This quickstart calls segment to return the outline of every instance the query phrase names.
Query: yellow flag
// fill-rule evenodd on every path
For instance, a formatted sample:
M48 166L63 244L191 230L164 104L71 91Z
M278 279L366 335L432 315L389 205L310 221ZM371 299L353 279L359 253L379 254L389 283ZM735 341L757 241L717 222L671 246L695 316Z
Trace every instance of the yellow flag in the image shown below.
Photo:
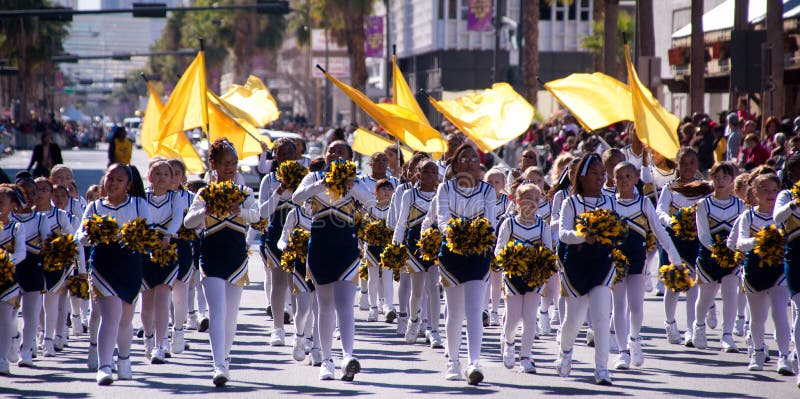
M210 144L221 137L226 137L234 147L240 160L253 155L259 155L263 151L259 141L256 137L261 137L260 132L244 118L237 117L236 113L241 111L237 107L230 106L222 99L212 92L208 91L209 109L209 126L208 139Z
M455 100L447 101L436 101L433 97L429 99L432 105L460 130L479 146L484 152L490 152L527 131L534 117L535 111L533 107L507 83L496 83L491 88L479 93L468 94Z
M325 72L325 76L347 95L354 102L388 132L416 151L429 152L446 152L446 143L442 136L439 132L420 120L418 116L412 111L396 104L376 104L361 92L342 82Z
M561 105L568 109L585 130L592 131L600 129L621 121L633 121L633 109L631 105L631 93L627 85L607 75L597 72L592 74L574 73L565 78L555 80L545 83L544 87L552 94Z
M392 87L393 99L393 103L413 111L421 123L430 126L430 124L426 116L420 107L414 95L396 62L396 57L392 56L393 74Z
M629 46L625 44L625 49L629 86L631 94L634 123L637 135L642 143L669 159L674 159L680 147L677 131L680 124L680 119L664 109L658 101L640 80L632 64Z
M353 150L358 153L366 156L370 156L377 152L383 152L387 147L396 146L397 143L372 132L362 128L358 128L354 133L354 137L352 145ZM404 146L400 146L405 160L409 160L413 155L413 151Z
M197 56L184 73L176 85L167 103L164 107L160 123L160 129L163 133L163 140L169 147L175 140L169 137L198 127L205 129L208 122L208 117L206 95L206 81L204 55L203 51L199 51Z
M159 126L161 116L164 105L161 99L158 95L150 82L146 82L147 88L149 93L149 97L141 127L141 142L142 148L149 157L155 157L158 147L158 142L161 137Z
M244 86L236 85L231 85L227 91L220 96L223 100L239 109L249 117L248 122L256 127L264 126L276 120L281 116L276 102L263 82L256 76L250 75Z

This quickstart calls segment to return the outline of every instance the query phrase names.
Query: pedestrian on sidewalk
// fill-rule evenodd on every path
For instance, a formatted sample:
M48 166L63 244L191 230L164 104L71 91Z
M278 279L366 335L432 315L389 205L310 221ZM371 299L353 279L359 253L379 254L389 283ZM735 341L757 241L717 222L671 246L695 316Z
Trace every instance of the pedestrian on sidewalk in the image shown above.
M52 142L52 138L50 132L45 132L42 136L42 143L34 147L30 162L27 169L30 172L33 167L33 177L49 177L51 168L55 165L59 164L63 164L63 159L61 154L61 150L58 144Z

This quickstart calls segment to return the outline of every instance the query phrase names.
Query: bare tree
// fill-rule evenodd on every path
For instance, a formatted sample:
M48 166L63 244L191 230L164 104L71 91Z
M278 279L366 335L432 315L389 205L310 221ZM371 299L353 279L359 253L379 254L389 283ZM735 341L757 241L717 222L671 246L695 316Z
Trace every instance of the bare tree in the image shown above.
M523 10L522 21L522 33L524 42L522 63L523 69L523 82L525 89L524 95L528 102L535 106L537 105L537 95L539 87L537 79L538 75L538 62L539 14L540 12L539 1L522 1Z
M780 118L785 114L784 105L785 101L784 82L784 51L783 28L783 5L781 0L767 0L767 12L766 19L767 41L768 45L771 50L771 63L769 67L772 85L765 89L771 91L769 106L764 115L774 115Z
M618 76L619 69L617 59L617 41L618 29L617 24L619 9L619 0L605 0L605 8L603 52L603 60L604 72L611 76Z
M690 95L691 113L697 112L704 113L704 105L705 83L704 79L705 63L705 48L702 19L703 13L703 0L691 0L691 45L690 68Z

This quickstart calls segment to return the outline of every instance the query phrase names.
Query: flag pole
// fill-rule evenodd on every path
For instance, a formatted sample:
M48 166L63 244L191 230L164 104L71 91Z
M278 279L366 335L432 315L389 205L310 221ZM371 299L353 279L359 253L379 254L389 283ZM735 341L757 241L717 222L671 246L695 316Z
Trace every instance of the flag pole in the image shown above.
M204 162L207 169L210 169L208 156L210 151L210 147L211 143L209 141L210 127L208 115L208 105L207 94L203 92L203 101L206 103L204 109L204 117L206 122L205 127L205 133L207 145ZM199 37L199 51L204 53L204 39ZM203 65L203 69L205 72L205 65ZM203 76L203 79L206 79L206 76Z
M402 160L402 153L400 145L400 141L398 137L395 137L396 141L397 155L397 162L398 170L402 168L401 158ZM392 71L394 71L394 64L396 64L396 46L394 43L392 46ZM394 85L392 82L392 95L393 97L392 102L396 104L394 98L396 95ZM394 82L394 79L391 81ZM394 78L394 76L391 77Z

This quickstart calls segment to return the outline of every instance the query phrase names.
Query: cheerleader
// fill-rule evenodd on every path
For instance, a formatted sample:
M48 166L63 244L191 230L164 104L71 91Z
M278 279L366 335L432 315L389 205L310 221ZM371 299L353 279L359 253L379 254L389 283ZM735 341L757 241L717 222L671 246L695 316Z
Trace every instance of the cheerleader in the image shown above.
M317 172L306 175L291 199L298 205L310 200L312 223L307 260L307 268L317 291L319 336L323 359L318 377L322 380L330 380L335 378L332 354L332 343L334 328L338 323L341 338L343 358L341 364L342 380L352 381L356 373L361 372L361 366L353 353L353 345L355 326L353 307L355 299L353 293L356 288L355 281L358 277L358 268L360 261L356 228L354 221L357 206L356 201L366 203L372 199L372 195L364 183L354 181L348 191L340 198L334 199L326 193L325 172ZM350 160L353 152L344 141L333 141L328 146L325 157L328 167L338 159Z
M504 366L510 369L515 366L515 343L517 327L522 320L523 328L519 355L520 373L536 373L535 365L532 359L531 353L536 327L536 311L539 305L541 291L543 287L529 287L526 281L521 278L503 273L503 280L506 293L506 311L504 319L504 331L502 335L501 350ZM531 183L524 183L516 189L514 201L517 209L515 216L504 219L500 224L494 256L498 256L511 240L522 242L525 246L540 245L552 250L552 237L548 223L535 213L542 196L541 192L537 186Z
M699 287L699 295L696 306L697 319L694 324L693 343L696 348L703 349L707 346L706 327L706 316L714 303L717 292L722 291L723 309L723 333L721 339L723 351L733 353L739 352L732 337L738 304L739 278L737 265L733 264L722 267L712 255L714 245L720 242L724 245L736 220L745 209L745 203L733 195L733 185L737 167L729 163L716 163L710 170L714 193L710 196L698 202L696 217L698 236L701 246L697 261L697 267Z
M677 178L672 182L664 186L659 197L656 211L660 222L667 230L681 256L683 262L689 265L693 277L694 275L694 267L699 249L699 243L696 237L690 240L677 236L671 225L672 219L681 208L693 206L701 199L707 196L711 190L705 182L698 182L696 176L698 161L697 153L689 147L682 147L677 154L678 167L676 171ZM667 289L664 296L665 315L666 313L665 327L666 335L669 343L674 344L682 343L675 316L680 293ZM684 335L684 344L688 347L693 347L693 324L695 320L695 308L698 292L697 286L693 286L686 293L687 330ZM669 260L665 253L662 249L661 264L666 264Z
M30 176L26 174L16 178L16 184L26 200L18 212L11 213L11 218L16 222L25 225L25 239L27 254L24 260L17 265L15 275L21 291L22 309L24 324L22 335L22 342L18 364L21 367L33 367L33 359L36 349L36 335L38 330L42 306L42 293L46 288L44 271L42 265L41 245L49 237L50 229L49 221L43 213L36 212L34 208L37 192L36 184Z
M292 193L281 185L277 179L276 172L281 162L296 159L296 149L294 143L288 139L279 139L274 143L273 150L275 158L272 164L272 171L262 179L259 192L260 214L261 219L269 219L269 224L265 232L261 235L260 252L271 284L269 289L265 288L273 316L273 329L270 340L270 346L283 346L285 337L284 323L287 318L283 316L292 276L280 267L280 262L282 251L277 247L288 212L292 209L291 198Z
M207 316L207 304L201 282L201 273L199 273L201 239L196 236L192 243L193 270L188 291L188 314L187 329L203 332L207 331L209 326L210 322ZM203 180L194 180L186 182L186 187L193 200L199 190L208 185Z
M409 252L409 257L407 264L411 287L410 310L410 320L404 333L404 338L407 343L416 343L421 327L426 324L431 328L429 333L426 329L426 334L435 336L437 343L441 342L438 330L438 320L440 312L440 305L438 289L438 269L434 261L427 261L422 258L420 248L416 247L421 235L423 221L430 208L438 181L438 172L435 162L428 160L423 160L418 164L414 179L418 181L418 186L405 191L401 200L400 209L394 229L393 236L393 244L405 244ZM428 310L423 312L423 302Z
M780 189L780 180L774 173L756 176L753 184L758 205L740 216L739 235L737 241L737 247L745 253L743 284L746 291L751 317L750 333L754 350L751 357L748 369L752 371L762 371L766 357L764 341L765 324L770 308L775 329L775 337L778 344L779 354L777 365L777 372L782 375L795 375L788 361L790 334L786 305L789 301L789 291L786 286L786 281L783 264L765 264L767 259L756 254L757 250L783 253L783 249L759 248L756 236L767 228L776 224L773 215L776 198Z
M615 365L616 369L629 369L631 362L639 368L644 362L640 333L644 315L645 265L648 249L648 236L653 235L666 251L672 264L680 264L680 255L663 227L659 222L652 202L644 196L635 192L635 186L640 176L634 165L628 162L623 162L616 165L613 171L616 191L617 212L626 223L629 230L628 236L622 245L618 248L627 259L629 264L626 276L612 287L613 307L613 320L616 334L612 334L612 339L616 339L619 355Z
M247 196L243 203L229 203L229 214L223 218L207 213L206 203L202 197L207 189L201 189L195 197L189 210L184 219L184 227L191 229L203 229L199 262L204 293L208 303L210 320L209 333L214 369L212 379L215 386L224 386L229 379L230 353L236 332L237 318L243 287L249 283L247 272L248 256L245 240L247 225L259 221L259 211L251 190L245 186L235 185ZM209 148L209 163L219 182L232 182L237 173L238 155L232 144L225 138L219 138Z
M109 385L113 383L112 366L115 345L118 349L117 374L120 380L132 379L130 352L133 331L132 322L135 308L134 303L139 293L142 282L142 255L121 246L115 241L109 244L100 244L93 247L90 257L91 269L90 278L95 302L92 313L97 312L101 318L97 337L97 354L99 367L96 376L97 385ZM84 223L96 215L113 217L120 226L135 218L143 218L149 220L149 211L146 201L140 195L141 180L137 172L130 165L114 164L107 169L103 178L104 196L88 205L83 217L84 225L78 231L77 237L82 245L89 245L89 238Z
M447 150L438 161L436 161L439 171L439 181L444 181L455 153L457 149L465 143L465 138L463 135L456 133L450 133L445 137Z
M614 197L617 191L614 179L614 168L620 163L626 160L622 151L616 148L612 148L604 151L601 158L605 170L605 174L607 178L602 189L602 194L607 196Z
M483 314L482 313L484 327L500 325L499 310L499 305L501 294L501 287L503 276L502 271L496 270L491 270ZM496 207L495 212L496 218L495 225L499 226L502 221L506 216L506 211L509 205L509 200L508 196L505 192L505 177L500 169L492 168L484 176L484 181L490 185L495 189L496 197ZM487 309L491 301L491 312Z
M27 254L25 239L25 227L23 223L18 223L10 217L13 213L24 204L23 194L14 186L10 184L0 184L0 247L10 255L12 264L17 265L24 261ZM10 375L9 360L14 361L18 351L12 350L12 346L19 343L19 334L16 330L16 309L18 304L20 292L16 278L12 275L10 280L0 282L0 375ZM16 339L11 337L17 335Z
M740 336L745 336L748 329L749 331L749 314L746 310L747 306L747 301L745 293L741 286L737 291L737 313L736 320L734 324L733 335ZM734 182L734 193L743 203L746 211L754 205L755 200L752 191L749 187L750 174L746 172L737 176ZM727 245L730 250L737 252L736 243L738 236L738 225L739 219L737 218L732 228L727 241ZM742 268L741 260L737 267Z
M774 222L783 224L785 228L786 240L786 245L784 265L784 272L791 299L794 305L793 336L795 354L800 353L800 315L800 268L798 250L799 246L798 235L800 231L800 210L797 197L792 194L791 190L800 180L800 155L794 154L787 159L784 169L784 186L788 188L780 192L773 212ZM800 377L798 377L797 384L800 389Z
M44 338L43 353L45 357L52 357L62 350L66 341L61 335L61 325L65 325L65 319L66 313L62 313L66 305L65 293L66 278L72 274L72 265L70 264L60 270L54 271L44 271L45 281L44 306ZM48 235L59 234L72 235L74 231L74 225L68 214L64 211L54 207L51 201L53 186L51 182L45 178L40 177L35 180L37 191L34 210L43 213L47 219L47 225L51 227ZM83 255L82 246L79 246L78 259L78 273L85 273L85 262Z
M611 385L611 378L607 365L610 340L611 288L616 274L610 258L611 247L597 244L595 235L585 235L574 229L577 216L585 212L598 209L616 209L613 198L600 194L605 180L604 171L600 157L595 154L587 154L579 162L572 194L562 204L559 225L559 240L564 247L563 264L561 272L562 286L566 294L566 314L561 326L561 339L559 355L555 366L560 376L566 377L570 374L574 340L589 311L594 333L595 357L595 383L602 385Z
M87 200L77 192L77 186L75 185L73 172L70 168L60 163L52 168L49 180L53 185L58 185L67 188L69 196L69 203L66 209L62 209L79 219L83 216L83 213L87 205Z
M66 345L66 339L70 334L68 330L68 323L63 321L69 321L69 310L74 308L76 317L72 317L72 336L75 337L83 333L83 321L88 319L88 302L78 297L71 296L68 289L63 289L59 301L59 315L55 335L61 337L65 347ZM54 185L52 189L52 205L65 213L70 201L69 192L66 187L58 185ZM79 244L78 251L79 251L78 268L74 268L74 274L79 276L85 280L87 277L85 267L86 260L88 256L83 246ZM69 220L72 225L73 232L77 232L80 227L82 215L78 216L67 214ZM79 272L80 265L84 265L83 271ZM55 341L53 345L58 345ZM83 312L83 318L80 316Z
M468 384L476 385L484 379L483 372L479 364L483 334L482 311L491 258L491 253L476 255L460 255L454 253L447 247L446 238L442 244L439 256L440 270L446 298L447 314L446 320L448 361L445 379L450 380L461 380L461 368L459 358L459 351L461 340L462 324L465 317L467 322L468 364L465 374ZM496 195L492 187L479 179L481 171L480 159L475 149L468 144L463 144L455 152L452 159L449 179L438 186L437 193L437 224L440 231L445 235L450 219L463 217L471 220L480 217L485 217L493 227L496 221Z
M178 275L178 262L162 265L154 262L146 255L142 260L143 288L142 297L141 320L144 331L145 345L145 357L153 364L166 364L166 353L169 349L168 331L170 300L173 285ZM146 194L150 225L159 233L162 248L169 248L171 241L176 236L183 219L185 202L177 200L175 192L169 190L173 180L173 169L165 159L157 159L150 163L147 176L150 186Z
M187 347L185 340L184 325L187 320L188 314L189 286L194 276L192 240L183 239L179 235L172 240L176 243L178 254L178 272L172 287L173 327L171 338L171 353L176 354L182 353ZM167 161L172 170L172 177L169 188L173 195L174 207L182 210L178 232L182 226L182 221L193 200L193 194L183 188L186 181L186 173L185 166L180 159L174 158Z
M378 320L380 310L386 315L386 322L391 324L396 318L393 303L393 274L382 268L380 264L380 256L383 251L384 247L365 243L363 257L367 264L368 276L368 289L370 304L370 310L367 321L374 322ZM366 208L366 214L370 221L377 221L385 224L389 209L390 201L394 189L392 183L385 179L380 179L375 184L374 195L375 201Z

